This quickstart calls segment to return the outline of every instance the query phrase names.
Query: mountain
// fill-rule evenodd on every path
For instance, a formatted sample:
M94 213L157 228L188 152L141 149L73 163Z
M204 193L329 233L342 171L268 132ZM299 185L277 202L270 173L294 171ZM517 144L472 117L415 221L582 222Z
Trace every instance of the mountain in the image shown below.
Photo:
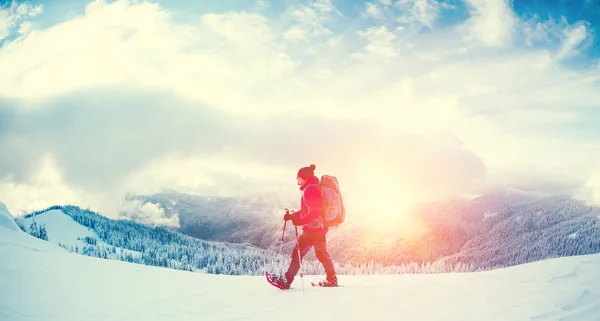
M415 207L410 214L418 220L425 229L420 235L404 238L400 232L381 235L375 230L367 228L365 222L356 221L359 213L348 212L348 221L341 227L330 232L328 245L335 260L357 265L368 264L373 261L386 265L405 265L413 262L422 263L442 261L452 265L460 263L482 270L517 265L547 258L600 252L600 209L596 206L589 206L580 201L564 196L550 196L512 191L481 196L466 200L462 199L421 204ZM171 192L138 197L143 201L160 204L168 215L179 214L181 232L194 237L221 242L248 243L264 249L278 250L281 235L283 207L296 208L295 204L285 204L275 196L256 199L248 198L223 198L203 197ZM288 227L288 236L283 247L285 253L289 253L295 241L293 227ZM314 259L314 253L310 252L308 258Z
M161 227L152 227L126 220L115 220L107 218L97 213L74 206L55 206L29 214L16 220L23 231L73 252L95 257L190 271L198 271L219 274L251 274L255 275L264 273L264 269L278 258L271 252L246 245L204 241Z
M275 195L270 194L247 197L227 197L199 196L184 194L172 191L165 193L134 197L143 201L158 204L164 209L167 217L177 214L179 216L180 232L201 239L215 241L237 243L248 243L266 249L273 249L277 246L281 231L276 231L281 228L284 208L294 209L297 204L284 202Z
M311 288L308 283L323 278L317 275L298 278L291 290L283 292L267 284L263 276L234 276L187 272L73 254L52 242L33 237L15 228L11 218L0 211L0 311L0 320L15 321L46 320L76 321L125 320L244 320L248 321L282 319L289 321L306 320L308 312L311 320L367 320L375 315L382 320L410 319L416 321L470 320L507 321L536 320L540 321L559 320L597 321L600 310L600 254L554 259L491 271L475 273L420 275L343 276L339 278L343 288ZM54 219L48 219L48 238L52 240L51 230Z
M275 252L258 248L251 245L200 240L163 227L153 227L127 220L115 220L107 218L97 213L74 206L51 206L53 207L31 213L15 220L22 231L72 252L94 257L188 271L233 275L261 275L266 271L277 272L286 267L290 259L288 254L279 255ZM435 273L451 271L459 272L470 270L469 266L459 263L453 265L441 264L417 264L413 263L389 266L383 266L377 263L363 264L335 261L335 266L337 274L412 273ZM304 274L309 275L319 274L322 270L322 266L317 260L307 257L303 260L302 269Z
M416 206L411 213L425 229L422 233L407 238L393 233L382 235L357 219L357 213L348 213L348 221L341 227L330 231L328 246L339 274L424 273L480 271L512 266L556 257L600 253L600 208L563 196L548 196L519 193L499 193L466 200L439 201ZM138 196L144 201L161 205L167 215L179 215L180 228L151 227L128 220L110 220L98 214L72 206L50 208L33 214L41 225L32 225L32 213L23 220L30 234L86 255L189 270L199 270L211 273L258 275L267 270L279 269L287 264L295 239L294 226L288 225L281 245L283 223L281 216L283 207L295 208L271 195L260 198L202 197L172 192L148 196ZM95 234L86 234L81 230L69 229L75 237L61 231L61 226L48 227L44 218L56 216L56 209ZM312 250L305 258L303 267L308 274L320 273L322 269ZM58 233L64 239L59 242L51 234Z
M458 262L476 262L480 265L492 268L507 266L506 262L513 262L517 264L559 257L596 253L600 253L600 211L598 207L585 205L584 203L565 196L553 196L522 204L511 205L495 213L485 214L480 225L481 230L466 242L459 253L443 259L451 264Z

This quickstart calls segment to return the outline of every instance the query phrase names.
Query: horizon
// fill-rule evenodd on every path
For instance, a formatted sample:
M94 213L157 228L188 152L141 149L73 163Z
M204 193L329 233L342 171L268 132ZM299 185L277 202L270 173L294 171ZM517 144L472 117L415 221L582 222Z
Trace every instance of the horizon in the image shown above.
M57 1L0 1L0 149L5 156L0 159L0 199L13 214L69 203L115 218L121 210L152 217L163 209L127 200L125 196L152 194L168 189L191 195L228 196L275 193L285 200L299 198L295 177L299 168L315 163L317 177L325 174L337 176L350 209L368 213L383 221L416 204L467 195L487 194L505 190L571 196L595 205L600 204L600 127L600 43L598 39L600 4L596 1L544 4L534 1L390 1L297 1L284 4L270 0L189 4L182 1Z

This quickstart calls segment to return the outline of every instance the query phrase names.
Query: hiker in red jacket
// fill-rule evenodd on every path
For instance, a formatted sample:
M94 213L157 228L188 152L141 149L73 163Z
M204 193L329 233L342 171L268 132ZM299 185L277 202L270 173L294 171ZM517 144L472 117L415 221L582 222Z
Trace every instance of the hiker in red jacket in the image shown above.
M321 216L322 211L321 198L321 190L319 186L319 178L314 175L315 165L311 165L308 167L304 167L299 170L297 174L297 181L302 193L300 210L291 214L284 215L284 220L291 221L296 226L302 226L302 232L294 249L291 256L291 261L287 271L282 277L274 276L271 280L275 285L288 290L300 267L300 263L299 252L302 259L307 253L314 246L316 256L323 266L327 276L326 280L318 283L319 286L324 286L329 287L338 285L333 263L327 250L326 245L326 235L329 229L325 227Z

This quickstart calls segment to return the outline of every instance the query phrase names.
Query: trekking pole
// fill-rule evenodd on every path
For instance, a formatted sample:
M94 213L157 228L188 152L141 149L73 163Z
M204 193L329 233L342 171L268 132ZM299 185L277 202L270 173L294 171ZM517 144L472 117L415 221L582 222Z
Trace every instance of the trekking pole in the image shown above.
M287 221L284 221L284 222L281 239L280 242L279 254L278 255L277 261L279 269L279 272L282 273L283 271L282 266L281 268L280 260L282 249L282 244L283 246L285 232ZM286 214L290 213L289 212L289 211L286 207Z
M299 244L298 228L299 227L295 226L296 238L296 244L298 251L298 255L300 266L300 275L302 283L303 293L304 291L303 273L302 271L302 257L300 251L301 253L301 248Z
M286 226L287 221L284 221L284 224L281 238L279 251L279 255L281 255L283 242L284 241L284 237Z

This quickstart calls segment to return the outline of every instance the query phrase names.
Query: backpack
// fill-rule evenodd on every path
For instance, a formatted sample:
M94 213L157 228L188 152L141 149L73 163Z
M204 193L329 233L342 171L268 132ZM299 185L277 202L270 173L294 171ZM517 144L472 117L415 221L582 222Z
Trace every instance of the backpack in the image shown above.
M323 208L322 217L325 227L336 227L345 221L345 210L337 178L334 176L326 175L322 175L319 186L321 190L322 198L322 204Z

